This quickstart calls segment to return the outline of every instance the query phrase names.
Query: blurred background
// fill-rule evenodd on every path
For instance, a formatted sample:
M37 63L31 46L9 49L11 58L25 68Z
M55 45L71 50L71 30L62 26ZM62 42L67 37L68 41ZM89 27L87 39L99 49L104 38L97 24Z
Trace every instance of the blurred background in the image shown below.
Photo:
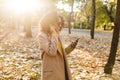
M65 47L66 47L74 41L79 38L80 38L76 48L75 49L69 56L68 54L68 60L70 64L70 68L72 73L73 80L120 80L120 42L119 38L120 23L119 25L120 18L120 14L118 13L116 16L116 12L119 12L120 6L120 0L118 0L119 2L117 3L117 0L0 0L0 80L41 80L41 64L39 44L38 43L36 37L39 31L39 24L40 20L44 14L46 14L48 11L55 10L62 16L65 22L64 28L62 29L61 34L60 34L63 39L63 43ZM118 24L114 25L115 21ZM114 69L113 67L114 63L115 64ZM112 67L113 68L113 74L112 71ZM95 34L95 39L94 36L94 32ZM106 62L107 64L105 67ZM115 7L118 6L117 8ZM108 59L108 63L107 62Z
M31 27L38 27L40 19L47 11L56 9L63 17L65 21L65 26L63 27L69 28L80 29L90 29L91 24L92 20L92 10L93 12L92 5L92 1L90 0L0 0L0 27L7 27L9 28L21 30L22 29L28 33L29 33L28 36L31 36L29 35L30 33ZM96 8L96 16L95 25L95 29L100 30L112 30L114 25L114 21L116 9L116 0L96 0L96 4L95 2ZM70 29L69 29L69 33L70 33Z

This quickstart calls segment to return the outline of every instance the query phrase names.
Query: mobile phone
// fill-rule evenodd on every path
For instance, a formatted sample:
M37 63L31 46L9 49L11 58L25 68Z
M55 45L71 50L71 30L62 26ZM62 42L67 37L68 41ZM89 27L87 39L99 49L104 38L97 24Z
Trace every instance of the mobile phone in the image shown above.
M78 40L77 38L75 42L77 43L78 42L80 38L78 38Z

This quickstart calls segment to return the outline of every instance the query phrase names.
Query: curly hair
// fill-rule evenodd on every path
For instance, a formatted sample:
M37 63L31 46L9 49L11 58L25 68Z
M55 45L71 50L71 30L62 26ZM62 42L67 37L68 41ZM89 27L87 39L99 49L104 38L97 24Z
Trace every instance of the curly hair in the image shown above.
M51 26L58 22L59 17L56 11L51 11L47 13L41 18L40 23L40 31L51 34L52 33L51 28Z

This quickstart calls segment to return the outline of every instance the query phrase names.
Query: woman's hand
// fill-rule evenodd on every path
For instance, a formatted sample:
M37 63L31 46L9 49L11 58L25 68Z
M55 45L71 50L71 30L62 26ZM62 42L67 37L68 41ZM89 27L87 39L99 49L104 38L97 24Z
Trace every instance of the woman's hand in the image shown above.
M77 44L79 39L78 39L74 42L73 42L67 47L65 49L66 54L68 54L74 50Z

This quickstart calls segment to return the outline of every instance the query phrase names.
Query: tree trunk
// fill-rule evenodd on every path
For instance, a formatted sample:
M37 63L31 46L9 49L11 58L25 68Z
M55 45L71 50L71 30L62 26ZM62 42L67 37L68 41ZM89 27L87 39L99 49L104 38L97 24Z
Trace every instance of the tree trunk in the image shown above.
M9 21L9 26L10 28L15 30L16 28L16 24L15 17L14 16L10 16Z
M108 16L111 22L114 22L114 17L112 15L112 11L114 7L112 4L110 7L110 9L109 11L107 6L106 5L105 9ZM113 25L111 28L112 31L113 27Z
M71 11L70 13L68 21L68 24L69 34L71 34Z
M71 34L71 24L72 16L71 16L73 12L73 10L74 0L72 0L71 7L71 11L69 15L68 22L69 34Z
M95 0L92 0L92 14L91 27L91 39L94 39L94 33L95 23L96 11L96 7Z
M32 23L30 18L27 17L25 20L24 26L24 30L26 35L26 37L32 37L31 24Z
M114 17L112 15L112 11L114 6L112 5L111 4L110 9L109 11L106 5L105 9L109 18L111 22L114 22Z
M115 63L115 60L117 49L119 38L120 22L119 23L120 19L120 0L117 0L117 5L116 14L115 25L113 33L113 35L112 39L110 52L109 56L108 61L104 68L104 73L108 74L112 74L112 70Z

